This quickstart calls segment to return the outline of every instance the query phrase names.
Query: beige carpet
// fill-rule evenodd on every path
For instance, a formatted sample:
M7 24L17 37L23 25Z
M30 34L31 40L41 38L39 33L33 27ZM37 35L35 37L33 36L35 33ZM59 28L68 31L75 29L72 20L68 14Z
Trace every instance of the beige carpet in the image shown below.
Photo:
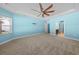
M70 55L75 54L79 54L79 42L77 41L70 40L66 39L53 36L49 36L51 35L44 33L46 34L40 34L35 36L22 38L15 40L12 41L0 46L0 54L3 55L61 55L66 54Z

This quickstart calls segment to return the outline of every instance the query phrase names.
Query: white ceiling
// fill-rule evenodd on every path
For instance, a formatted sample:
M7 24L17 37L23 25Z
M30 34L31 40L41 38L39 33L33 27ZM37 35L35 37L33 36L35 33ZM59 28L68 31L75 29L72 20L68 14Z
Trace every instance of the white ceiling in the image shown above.
M22 14L23 15L27 15L35 17L37 17L38 14L39 16L39 13L32 10L33 9L40 11L39 4L37 3L0 3L0 7L4 8L14 13ZM64 12L68 11L69 10L74 9L78 10L79 6L79 4L75 3L77 4L71 3L54 3L54 5L53 9L56 10L55 12L51 14L51 16ZM45 8L51 4L49 3L44 3L42 4L44 8ZM41 17L40 15L39 17Z

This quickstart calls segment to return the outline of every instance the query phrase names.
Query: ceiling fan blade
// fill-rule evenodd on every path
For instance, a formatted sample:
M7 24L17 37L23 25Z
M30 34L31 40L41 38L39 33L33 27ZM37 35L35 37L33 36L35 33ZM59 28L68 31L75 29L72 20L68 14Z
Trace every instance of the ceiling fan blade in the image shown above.
M45 11L46 11L54 6L53 5L52 3L49 7L44 10Z
M45 13L43 13L47 16L49 16L49 14Z
M42 17L44 17L44 14L42 14Z
M42 13L36 10L32 9L32 10L36 12L40 13Z
M55 11L56 10L51 10L53 11L46 11L46 13L51 13Z
M41 3L39 3L40 8L41 12L43 12L43 8Z

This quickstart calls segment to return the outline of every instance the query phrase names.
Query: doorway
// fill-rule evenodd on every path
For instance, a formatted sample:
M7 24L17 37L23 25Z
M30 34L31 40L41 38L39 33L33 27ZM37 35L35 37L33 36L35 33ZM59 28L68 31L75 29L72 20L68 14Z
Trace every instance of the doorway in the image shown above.
M60 21L59 24L59 31L58 36L63 37L64 37L64 21Z
M50 33L50 24L48 24L48 33Z

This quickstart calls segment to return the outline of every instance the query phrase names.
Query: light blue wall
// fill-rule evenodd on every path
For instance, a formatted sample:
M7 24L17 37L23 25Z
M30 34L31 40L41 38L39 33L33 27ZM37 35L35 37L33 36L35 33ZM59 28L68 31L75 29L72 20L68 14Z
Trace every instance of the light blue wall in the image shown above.
M17 14L14 14L2 8L0 8L0 15L5 16L12 17L12 22L13 26L12 24L13 28L12 26L13 30L12 29L13 32L12 33L5 35L0 35L0 43L3 42L7 41L8 40L19 36L28 35L34 34L38 33L45 32L44 29L44 22L46 22L42 19L39 19L33 18L29 16L25 16ZM35 23L37 24L32 24Z
M61 16L54 16L56 17L51 17L48 22L50 25L50 32L54 34L55 34L55 30L57 26L58 27L59 26L55 24L59 24L59 22L63 20Z
M70 37L75 39L79 39L79 12L75 12L75 13L70 14L63 17L63 18L65 21L65 35L66 37Z
M0 16L3 16L12 17L13 13L12 13L9 11L0 7Z
M9 12L9 11L4 9L0 7L0 16L5 16L13 18L12 15L13 17L13 13ZM7 40L13 37L12 34L7 34L9 35L0 35L0 42L6 41Z
M54 30L53 29L55 28L55 24L58 23L60 23L58 22L63 20L64 22L64 29L65 37L74 38L72 39L77 39L78 41L79 37L79 12L74 12L72 13L61 16L58 16L50 18L50 21L48 22L50 25L50 32L52 32L53 34Z
M36 19L28 16L24 16L15 14L13 17L14 23L14 33L17 35L21 35L28 34L26 35L31 34L44 32L44 20L42 19ZM32 24L35 23L37 24Z

